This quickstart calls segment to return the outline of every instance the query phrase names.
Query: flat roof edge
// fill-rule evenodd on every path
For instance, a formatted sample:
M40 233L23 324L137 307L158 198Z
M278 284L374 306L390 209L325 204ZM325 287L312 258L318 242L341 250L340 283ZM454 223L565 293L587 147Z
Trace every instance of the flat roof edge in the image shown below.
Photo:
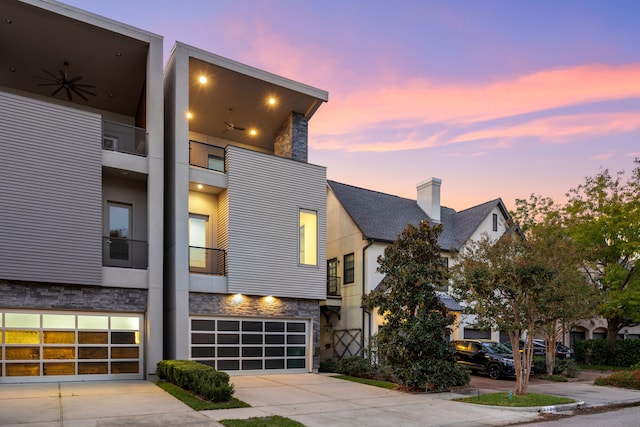
M298 82L252 66L215 54L193 46L177 41L173 49L182 48L189 50L189 56L245 75L307 95L318 99L324 102L328 102L328 92L303 83Z

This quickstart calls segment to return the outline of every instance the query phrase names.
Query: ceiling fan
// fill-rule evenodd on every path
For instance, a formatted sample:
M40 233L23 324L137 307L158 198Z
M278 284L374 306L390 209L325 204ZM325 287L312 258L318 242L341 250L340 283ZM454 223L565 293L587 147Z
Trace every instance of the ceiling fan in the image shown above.
M64 60L64 70L59 70L60 77L55 75L55 74L43 69L44 72L48 75L47 77L35 76L40 79L47 81L47 83L39 83L38 86L58 86L51 94L51 96L57 95L61 90L65 89L69 101L73 100L72 94L75 94L87 102L89 100L85 95L97 96L97 94L90 91L86 88L95 88L94 85L77 83L84 77L80 76L69 78L68 72L69 63Z
M237 126L233 124L232 118L231 114L233 109L229 107L229 121L224 120L224 122L226 126L226 128L224 132L226 132L230 130L245 131L246 129L247 128Z

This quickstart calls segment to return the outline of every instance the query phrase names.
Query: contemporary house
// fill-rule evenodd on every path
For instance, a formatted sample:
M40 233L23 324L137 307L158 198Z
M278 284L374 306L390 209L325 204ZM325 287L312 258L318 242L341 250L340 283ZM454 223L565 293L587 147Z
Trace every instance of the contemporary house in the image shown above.
M384 276L376 271L378 266L377 259L409 223L416 225L425 220L435 224L443 224L443 230L439 242L444 258L453 264L455 255L471 242L479 240L484 234L497 239L509 228L511 218L503 202L498 198L458 212L440 205L441 180L436 177L417 184L417 198L412 200L328 180L327 192L327 300L322 304L321 330L321 360L357 354L361 352L369 337L375 334L383 323L382 317L375 312L369 312L362 305L362 297L377 287ZM438 289L439 295L446 307L456 315L457 321L451 338L491 338L493 333L479 331L473 327L474 319L461 314L461 308L447 293L448 289ZM499 340L499 332L494 332L494 339Z
M282 372L310 372L318 367L320 301L325 300L326 168L307 163L308 122L320 105L328 99L327 92L259 70L178 42L174 47L165 70L165 117L166 121L165 184L165 357L196 360L231 373Z
M162 358L163 240L163 144L162 37L52 1L4 0L0 9L0 236L0 382L25 381L144 378Z

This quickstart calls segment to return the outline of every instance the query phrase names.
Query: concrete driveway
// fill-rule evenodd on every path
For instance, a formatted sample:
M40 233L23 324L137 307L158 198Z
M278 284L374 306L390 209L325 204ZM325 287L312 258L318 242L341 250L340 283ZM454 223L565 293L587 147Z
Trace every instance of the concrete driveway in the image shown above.
M261 417L275 414L285 416L298 421L308 427L400 426L496 426L537 419L538 413L506 410L460 403L447 400L452 396L448 394L406 393L383 389L338 379L322 374L303 374L301 375L273 375L242 377L232 377L236 392L236 397L252 405L252 407L217 411L203 411L203 413L215 420L256 417Z

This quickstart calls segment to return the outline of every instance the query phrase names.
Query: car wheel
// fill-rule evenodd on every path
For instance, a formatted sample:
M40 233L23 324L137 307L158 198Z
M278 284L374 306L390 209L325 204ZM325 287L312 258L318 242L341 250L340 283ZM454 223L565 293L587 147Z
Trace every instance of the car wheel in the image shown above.
M499 365L496 364L492 364L488 366L487 371L489 377L496 380L501 378L502 376L502 371Z

